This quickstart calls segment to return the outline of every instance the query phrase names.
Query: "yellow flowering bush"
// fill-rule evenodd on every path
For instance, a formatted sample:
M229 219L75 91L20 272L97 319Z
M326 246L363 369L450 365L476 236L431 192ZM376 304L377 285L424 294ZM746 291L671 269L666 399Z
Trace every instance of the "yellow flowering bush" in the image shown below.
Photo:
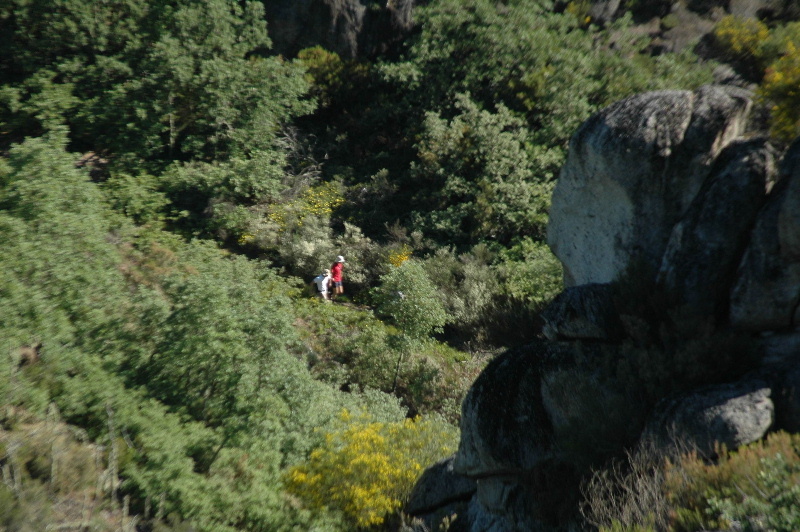
M723 18L715 27L714 34L717 41L730 57L750 66L752 79L763 78L757 92L757 96L761 103L769 106L772 120L771 129L772 136L782 141L789 142L800 133L800 22L793 22L770 29L761 21L751 18L736 17L731 15Z
M769 31L766 25L757 19L740 17L729 15L720 20L714 30L714 35L719 44L735 56L740 57L745 56L758 57L761 44L769 37Z
M344 200L336 184L337 183L327 182L308 189L301 195L301 200L304 204L304 212L318 216L327 216L331 214L335 208L343 204Z
M311 216L320 217L327 217L338 207L344 203L344 199L336 183L328 182L307 189L295 199L288 202L273 205L266 211L266 219L277 226L281 232L287 230L293 225L302 226L307 217Z
M578 22L583 26L588 26L591 21L590 11L591 3L589 0L573 0L567 4L566 11L575 17Z
M772 127L772 134L777 138L788 141L800 134L800 51L794 43L788 42L786 46L786 52L782 57L770 66L761 85L758 90L758 95L761 99L771 103Z
M340 511L353 526L364 528L383 523L387 516L399 510L424 468L454 451L457 439L457 430L447 423L430 418L423 419L419 417L398 422L376 422L365 412L356 417L344 409L338 419L337 427L325 436L325 443L311 452L307 461L289 470L286 476L287 490L313 509L331 509Z
M399 248L389 250L388 261L392 266L399 267L411 257L412 253L412 249L408 245L404 244Z
M245 245L250 243L254 241L255 240L255 236L251 233L243 233L238 237L237 242L241 245Z

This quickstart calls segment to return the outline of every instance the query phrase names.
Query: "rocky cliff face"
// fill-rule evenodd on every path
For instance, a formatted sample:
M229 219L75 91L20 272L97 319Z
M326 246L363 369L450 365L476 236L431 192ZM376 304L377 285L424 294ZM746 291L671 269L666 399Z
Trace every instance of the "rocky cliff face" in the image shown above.
M291 57L304 48L319 45L338 54L343 58L369 57L385 51L394 44L403 39L412 27L411 16L414 0L275 0L265 3L269 34L276 52Z
M613 281L633 261L640 260L655 267L663 254L672 229L683 216L708 176L713 163L723 148L743 132L750 101L744 90L731 87L707 87L693 93L688 91L662 91L634 96L611 106L592 117L576 132L571 141L569 159L563 168L553 195L547 242L564 265L566 286Z
M404 39L413 27L412 9L425 0L270 0L265 5L270 37L277 53L291 57L304 48L320 45L347 59L370 57L385 52ZM794 0L690 0L679 2L671 0L649 0L635 3L637 32L649 35L653 41L651 46L654 51L679 51L694 45L713 30L714 24L726 14L770 20L796 20L800 15L800 4ZM631 6L621 0L589 0L587 14L596 24L604 25L623 15ZM557 9L565 9L570 1L561 0L556 3Z
M708 38L717 22L727 14L745 18L756 18L770 22L779 21L787 22L800 18L800 4L794 0L653 0L634 2L622 2L618 0L590 0L582 5L586 6L587 14L595 24L604 25L622 16L629 11L633 13L635 32L648 35L651 39L650 49L656 53L667 51L674 52L692 48L702 56L713 55L713 49L708 46ZM565 8L570 3L566 0L560 0L561 8Z
M795 388L800 386L800 332L796 332L800 300L800 139L782 155L764 139L744 136L751 99L745 90L727 86L708 86L695 91L663 91L633 96L594 115L575 133L553 197L548 242L564 266L567 288L543 314L547 339L508 352L495 359L475 382L462 407L461 444L448 473L474 482L460 485L459 508L453 509L453 496L427 478L417 487L426 494L426 509L412 509L421 516L432 512L438 495L459 517L455 530L488 531L534 530L561 525L577 503L580 478L590 469L642 442L667 452L678 442L710 456L718 442L731 448L758 440L771 430L800 428Z

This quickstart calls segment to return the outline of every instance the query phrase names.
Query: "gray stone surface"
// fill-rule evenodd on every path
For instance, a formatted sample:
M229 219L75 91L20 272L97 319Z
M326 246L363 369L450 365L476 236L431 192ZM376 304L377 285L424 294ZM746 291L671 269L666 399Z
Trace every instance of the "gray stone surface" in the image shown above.
M615 16L619 10L621 4L621 0L593 0L589 8L589 15L593 23L601 25L606 24L614 20Z
M564 266L566 286L612 282L635 261L643 261L657 270L673 226L684 214L705 180L713 161L720 151L744 130L751 103L747 90L728 86L707 86L694 91L658 91L634 96L612 105L587 120L571 139L569 153L553 194L547 242Z
M453 468L453 456L437 463L425 470L413 489L406 506L406 511L413 516L431 512L455 502L467 502L477 490L476 481L456 473Z
M795 0L730 0L728 6L728 11L732 14L740 17L751 18L779 18L786 19L800 17L800 4Z
M516 530L509 518L503 513L493 513L483 507L476 497L469 505L467 517L470 525L469 532L515 532Z
M760 331L789 329L797 322L797 313L800 302L800 141L796 141L785 157L779 181L772 191L765 206L760 213L750 239L750 243L741 262L731 294L730 320L736 326L743 329Z
M800 433L800 360L792 364L781 368L780 372L776 374L778 382L775 385L774 401L776 410L776 424L777 428L793 433ZM795 354L800 356L800 351Z
M741 255L749 240L750 232L775 175L773 150L765 140L735 141L721 153L711 170L711 174L685 215L673 229L658 274L658 280L675 305L684 307L685 311L701 317L715 316L721 311L726 311L729 293Z
M563 350L556 344L537 342L528 346L509 351L495 358L484 370L472 386L462 404L461 437L454 464L455 472L475 478L530 470L553 456L551 435L548 431L549 421L542 407L539 382L542 369L549 359L559 357Z
M753 379L729 384L711 386L659 403L642 436L644 441L652 441L661 446L668 447L675 445L690 447L707 456L713 456L716 443L724 444L729 450L758 440L764 436L774 422L774 405L770 398L771 390L763 380Z
M786 333L765 335L758 340L761 357L761 367L754 373L758 378L768 383L772 391L771 397L775 407L775 430L783 430L793 433L800 433L800 331L796 330Z
M265 3L268 32L275 51L284 55L293 56L301 49L319 45L338 54L345 59L371 56L386 49L392 43L403 39L412 28L412 12L415 0L388 0L385 5L368 7L362 0L273 0Z
M543 333L549 340L566 339L579 339L608 341L620 339L623 335L623 328L613 301L613 291L611 286L607 284L590 284L567 288L552 301L540 315L544 322Z
M776 173L773 149L761 138L742 138L750 102L747 90L713 85L696 91L664 91L639 95L610 106L587 121L571 139L570 152L554 194L548 242L564 265L566 289L542 313L546 338L498 355L482 372L463 401L459 450L449 465L441 464L435 479L424 480L416 509L437 508L449 512L454 498L460 506L459 530L500 532L549 529L560 515L551 512L564 497L550 488L579 482L568 475L614 456L640 439L666 452L691 447L710 457L719 443L731 449L762 439L769 430L800 430L800 139L789 149ZM676 356L713 357L722 349L749 348L756 340L758 359L743 361L739 373L750 372L730 383L720 385L716 374L682 394L663 399L648 396L637 410L638 384L659 385L665 369L640 357L669 352ZM689 360L682 360L674 384L679 390L698 379ZM476 480L473 496L468 484L447 486L453 472ZM630 287L610 284L629 279ZM641 277L621 277L627 270ZM738 340L727 344L728 333Z
M512 532L553 530L534 517L537 498L522 485L511 478L493 477L478 480L478 493L470 503L467 514L470 522L470 532Z

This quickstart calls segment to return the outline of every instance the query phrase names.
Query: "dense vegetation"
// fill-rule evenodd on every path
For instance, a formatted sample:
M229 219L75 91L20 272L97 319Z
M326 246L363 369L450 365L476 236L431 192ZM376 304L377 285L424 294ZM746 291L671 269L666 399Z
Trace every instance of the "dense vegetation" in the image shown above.
M55 522L96 530L337 530L389 526L421 469L455 449L460 399L491 353L537 335L536 314L560 288L560 267L543 242L550 192L572 131L596 109L634 92L660 88L692 88L711 80L712 65L688 53L651 56L625 17L604 30L588 24L578 8L557 13L549 0L434 0L416 10L417 31L388 56L349 62L317 46L288 59L272 54L261 2L217 0L10 0L0 6L0 281L0 466L0 530L39 530ZM738 57L754 53L768 70L760 94L775 105L775 133L781 137L796 124L797 31L794 26L773 30L731 25L719 27L720 46ZM330 305L312 298L307 283L339 254L346 255L346 302ZM719 515L734 515L719 501Z

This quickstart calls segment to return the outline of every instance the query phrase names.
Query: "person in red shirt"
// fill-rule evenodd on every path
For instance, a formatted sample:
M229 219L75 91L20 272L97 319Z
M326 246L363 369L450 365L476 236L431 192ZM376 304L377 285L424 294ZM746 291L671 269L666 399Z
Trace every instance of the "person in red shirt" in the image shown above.
M344 257L340 255L332 265L330 269L331 271L331 278L332 290L330 295L332 299L344 292L342 282L343 274L342 272L345 261Z

